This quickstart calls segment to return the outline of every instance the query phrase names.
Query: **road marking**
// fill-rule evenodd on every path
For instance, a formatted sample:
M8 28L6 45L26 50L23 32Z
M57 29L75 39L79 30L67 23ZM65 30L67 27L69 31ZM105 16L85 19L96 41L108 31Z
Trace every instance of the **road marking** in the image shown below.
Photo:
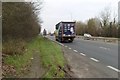
M98 62L100 61L94 58L89 58L92 60L96 62Z
M64 44L61 45L64 46Z
M106 66L109 68L115 71L120 72L120 70L117 69L111 66Z
M85 54L81 53L79 53L83 56L87 56Z
M79 52L76 50L74 50L74 52Z
M71 49L70 47L69 49Z
M64 46L67 47L69 46Z
M110 48L103 47L99 47L99 48L107 50L110 50Z
M63 46L65 46L61 43L58 43Z

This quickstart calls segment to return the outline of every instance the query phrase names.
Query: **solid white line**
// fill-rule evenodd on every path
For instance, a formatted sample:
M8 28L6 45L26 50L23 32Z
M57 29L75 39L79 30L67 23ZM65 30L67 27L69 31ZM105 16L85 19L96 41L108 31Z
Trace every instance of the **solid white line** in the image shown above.
M79 53L83 56L87 56L85 54L81 53Z
M117 69L111 66L106 66L109 68L115 71L120 72L120 70Z
M76 50L74 50L74 52L79 52Z
M69 49L71 49L70 47Z
M63 46L64 46L64 44L60 44Z
M67 47L66 45L65 47Z
M98 62L100 61L94 58L89 58L92 60L96 62Z
M61 43L58 43L63 46L65 46Z

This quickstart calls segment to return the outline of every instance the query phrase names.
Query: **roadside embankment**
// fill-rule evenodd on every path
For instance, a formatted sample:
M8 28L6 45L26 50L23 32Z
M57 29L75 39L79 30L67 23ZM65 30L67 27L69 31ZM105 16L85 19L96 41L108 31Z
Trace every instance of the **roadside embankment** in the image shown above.
M25 49L25 50L22 55L15 55L13 56L9 55L4 57L3 59L3 63L4 65L2 66L3 70L3 77L9 77L7 78L17 77L21 78L22 77L41 78L39 77L48 78L59 77L63 77L65 76L65 72L60 68L64 68L65 63L62 51L61 46L56 43L55 43L51 41L46 38L44 38L39 36L30 42L28 44ZM33 71L34 69L34 73L33 75ZM35 67L38 66L40 67ZM42 74L39 74L40 73Z

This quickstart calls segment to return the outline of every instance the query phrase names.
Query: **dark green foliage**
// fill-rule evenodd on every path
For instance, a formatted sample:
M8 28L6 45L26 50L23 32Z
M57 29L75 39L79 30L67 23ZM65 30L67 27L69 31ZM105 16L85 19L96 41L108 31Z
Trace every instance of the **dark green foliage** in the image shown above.
M2 23L3 31L2 29L3 33L3 40L5 40L10 37L11 38L21 38L25 39L27 38L31 38L35 36L39 33L40 27L37 16L35 13L35 9L36 10L32 3L16 2L6 2L8 3L4 2L6 3L2 3L2 8L3 14L2 12L3 16Z
M39 20L38 15L38 11L39 13L40 9L38 5L36 5L36 3L20 2L3 2L2 5L2 13L3 11L2 16L2 34L3 50L2 48L3 53L8 54L21 54L25 49L26 41L31 40L39 34L41 29L41 24L40 26L41 22Z

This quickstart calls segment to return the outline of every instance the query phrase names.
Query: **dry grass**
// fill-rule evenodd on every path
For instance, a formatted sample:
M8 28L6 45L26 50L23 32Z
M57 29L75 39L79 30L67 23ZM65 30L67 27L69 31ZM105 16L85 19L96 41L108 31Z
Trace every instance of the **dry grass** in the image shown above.
M14 54L22 54L25 49L26 42L24 40L20 39L17 40L11 39L5 42L3 42L2 51L3 54L13 55Z

